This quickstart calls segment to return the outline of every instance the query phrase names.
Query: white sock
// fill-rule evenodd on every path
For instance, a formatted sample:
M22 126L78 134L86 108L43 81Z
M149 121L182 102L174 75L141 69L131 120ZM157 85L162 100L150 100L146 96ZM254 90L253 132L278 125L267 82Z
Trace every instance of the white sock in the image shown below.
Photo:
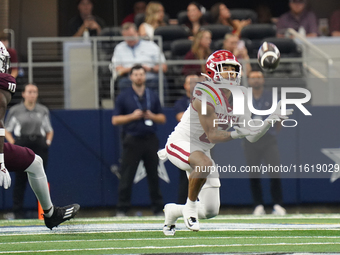
M37 155L36 155L34 160L32 163L25 171L28 175L28 180L30 185L41 205L43 210L49 210L53 205L51 201L48 185L47 178L45 174L43 166L41 157ZM53 207L51 210L53 214Z
M187 197L187 201L185 205L189 210L194 212L197 211L197 203L196 201L192 201L188 198Z

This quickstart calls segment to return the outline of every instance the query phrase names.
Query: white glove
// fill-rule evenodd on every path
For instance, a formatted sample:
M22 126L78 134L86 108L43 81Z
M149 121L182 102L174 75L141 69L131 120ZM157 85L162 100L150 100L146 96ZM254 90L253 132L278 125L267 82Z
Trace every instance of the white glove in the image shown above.
M0 176L0 186L2 186L6 189L8 189L11 185L11 178L9 173L7 169L6 168L4 163L1 163Z
M274 121L274 122L283 120L289 118L286 116L292 115L294 109L286 109L286 115L281 115L281 100L280 100L277 105L277 107L275 111L265 120L268 120L270 122Z
M231 137L234 139L243 138L249 135L255 135L261 131L259 130L250 130L245 128L241 128L236 126L233 128L236 130L231 132Z

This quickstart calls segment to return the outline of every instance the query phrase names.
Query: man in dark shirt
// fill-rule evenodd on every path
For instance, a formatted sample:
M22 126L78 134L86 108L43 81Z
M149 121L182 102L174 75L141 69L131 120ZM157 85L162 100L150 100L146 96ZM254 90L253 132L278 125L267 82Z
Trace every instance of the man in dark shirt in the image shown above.
M163 202L161 193L159 188L158 167L158 157L157 152L159 148L159 143L156 134L156 124L165 124L166 118L162 111L159 99L150 89L145 87L145 69L140 65L134 65L130 72L130 78L132 82L132 86L126 89L117 97L115 107L112 118L112 125L123 125L122 132L123 132L122 139L123 149L122 154L121 173L121 177L118 190L117 216L124 216L127 212L130 206L131 195L133 180L139 164L140 160L143 160L147 174L150 196L152 203L153 214L157 215L161 213L163 208Z
M244 139L244 148L246 160L248 166L260 166L263 159L266 164L270 164L272 166L276 166L280 165L280 159L276 136L281 126L277 121L274 126L269 129L266 134L261 137L257 142L251 144L248 140ZM262 72L258 71L253 71L249 73L248 83L253 89L253 105L256 110L268 110L272 105L272 94L270 91L264 90L264 78ZM284 215L287 211L281 206L282 202L282 197L281 180L278 173L272 173L269 175L271 184L270 190L274 206L272 213L278 215ZM263 203L261 180L260 173L250 173L250 185L255 206L254 215L261 215L265 214ZM252 119L259 119L263 120L267 117L252 114Z
M99 36L103 27L105 26L105 22L99 17L92 14L93 5L92 0L78 0L77 5L79 12L79 14L71 19L69 22L69 35L72 36L77 37L82 36L85 30L88 30L90 36Z
M308 37L314 37L318 36L318 25L316 15L311 11L306 10L306 6L307 0L290 0L289 3L290 11L281 15L277 23L277 37L283 37L287 28L292 28L299 32L303 33ZM305 32L300 32L303 31Z

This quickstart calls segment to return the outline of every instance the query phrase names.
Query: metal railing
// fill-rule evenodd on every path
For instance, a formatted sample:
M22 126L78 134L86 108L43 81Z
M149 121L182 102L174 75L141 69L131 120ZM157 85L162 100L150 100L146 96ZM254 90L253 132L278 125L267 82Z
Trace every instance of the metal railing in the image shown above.
M333 95L334 91L333 84L331 78L331 74L334 62L331 56L327 54L327 53L323 51L315 45L310 42L303 36L293 29L288 27L287 31L288 35L289 35L293 36L296 42L299 43L305 48L307 47L313 50L313 53L319 56L326 61L327 67L327 74L325 75L308 64L307 61L306 50L303 50L303 65L306 70L307 70L316 77L328 83L328 98L330 103L332 104L334 100L333 99Z
M28 38L28 81L33 84L33 67L64 67L68 64L63 61L61 62L34 62L33 45L35 43L43 43L52 42L56 43L75 42L81 42L85 40L83 38L63 37L36 37L32 38ZM93 69L97 71L94 72L94 81L95 93L98 93L98 67L109 67L111 63L110 61L98 61L98 43L106 41L123 41L127 37L119 36L99 36L97 37L91 37L87 39L92 43L92 61ZM163 80L164 74L162 68L159 68L158 76L159 78L159 97L162 105L164 105L164 85ZM162 38L161 36L154 36L154 38L157 42L160 49L162 49L163 45ZM162 64L160 51L158 55L158 64L161 65ZM113 98L115 89L113 85L115 83L112 82L111 91ZM110 69L113 74L112 77L114 78L114 73L115 71L114 66ZM72 62L72 64L81 65L81 62ZM113 55L113 49L112 52Z

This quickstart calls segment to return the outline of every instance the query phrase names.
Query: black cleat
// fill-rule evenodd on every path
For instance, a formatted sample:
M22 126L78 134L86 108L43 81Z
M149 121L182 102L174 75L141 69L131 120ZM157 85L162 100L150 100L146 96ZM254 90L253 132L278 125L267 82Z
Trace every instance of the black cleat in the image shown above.
M53 227L57 227L57 226L65 221L75 217L80 208L81 207L77 204L73 204L63 207L58 207L54 206L54 211L51 217L46 217L44 213L44 220L46 227L50 228L52 230Z

